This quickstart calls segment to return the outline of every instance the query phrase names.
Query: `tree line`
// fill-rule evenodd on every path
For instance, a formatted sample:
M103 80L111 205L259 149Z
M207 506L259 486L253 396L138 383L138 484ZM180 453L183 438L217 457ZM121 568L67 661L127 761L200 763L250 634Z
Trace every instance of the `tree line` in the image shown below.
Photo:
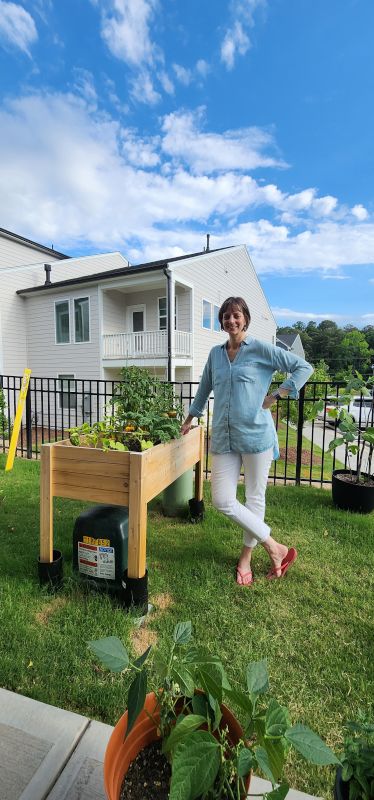
M315 365L323 361L328 368L328 377L337 381L344 381L357 370L364 376L369 377L374 373L374 325L368 325L361 329L351 325L347 325L341 328L332 320L324 320L317 324L311 321L306 324L300 321L295 323L291 326L285 326L277 328L277 334L299 334L304 348L306 360Z

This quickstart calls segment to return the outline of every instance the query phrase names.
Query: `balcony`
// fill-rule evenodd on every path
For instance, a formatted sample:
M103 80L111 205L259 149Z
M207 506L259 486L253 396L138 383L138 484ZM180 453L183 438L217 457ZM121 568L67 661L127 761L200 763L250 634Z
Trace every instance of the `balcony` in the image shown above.
M105 360L116 359L132 359L167 358L168 353L167 342L167 330L158 330L154 331L146 331L131 333L103 334L103 357ZM192 357L192 334L189 332L175 330L174 335L174 357Z

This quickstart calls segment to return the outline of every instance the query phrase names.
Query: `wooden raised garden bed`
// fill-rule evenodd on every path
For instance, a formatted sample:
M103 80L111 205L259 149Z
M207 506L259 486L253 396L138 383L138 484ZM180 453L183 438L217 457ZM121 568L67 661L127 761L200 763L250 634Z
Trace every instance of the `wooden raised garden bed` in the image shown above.
M41 452L40 519L40 563L53 563L53 500L56 496L99 503L127 506L129 510L128 549L128 577L141 579L146 573L146 541L147 503L195 464L195 500L202 500L203 482L204 428L196 427L183 437L153 447L141 453L129 452L105 451L93 448L72 446L69 440L42 445Z

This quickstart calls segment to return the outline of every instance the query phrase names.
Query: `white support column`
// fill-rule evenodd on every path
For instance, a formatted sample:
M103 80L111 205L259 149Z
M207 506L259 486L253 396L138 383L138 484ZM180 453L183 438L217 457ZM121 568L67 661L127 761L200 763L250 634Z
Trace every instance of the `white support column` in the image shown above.
M170 281L170 309L171 331L171 381L174 382L175 380L175 321L175 278L172 270L170 270L171 274Z

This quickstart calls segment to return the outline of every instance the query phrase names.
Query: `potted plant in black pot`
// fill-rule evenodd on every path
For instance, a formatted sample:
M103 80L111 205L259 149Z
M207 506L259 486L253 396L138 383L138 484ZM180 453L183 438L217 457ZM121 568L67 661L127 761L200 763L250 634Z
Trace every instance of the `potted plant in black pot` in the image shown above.
M369 424L363 429L360 425L360 420L356 421L347 408L352 398L359 392L361 397L372 397L373 379L365 382L360 374L356 372L356 377L352 378L347 384L343 395L339 395L339 402L347 404L328 411L329 417L335 420L336 431L340 434L329 443L329 451L334 451L340 444L345 446L347 468L334 470L332 476L332 496L334 504L341 509L364 513L369 513L374 510L374 428ZM356 461L352 467L352 458Z
M345 726L344 748L341 758L341 764L337 769L334 790L334 800L373 800L374 796L374 724L363 721L347 722Z
M126 711L115 727L109 741L104 760L104 781L108 800L123 800L130 797L136 800L244 800L247 796L252 771L260 770L274 788L262 796L270 800L284 800L290 788L283 774L287 750L292 746L309 762L317 765L340 764L339 760L318 735L302 724L291 725L287 709L272 697L266 701L264 696L268 689L268 675L265 661L250 663L246 669L245 690L230 685L220 658L203 651L192 642L191 622L183 622L176 625L167 657L148 648L140 658L133 662L119 639L111 637L90 642L89 647L96 657L108 668L117 673L130 671L134 677L128 691ZM239 708L244 720L242 727L226 703ZM156 675L155 692L149 692L149 666Z

